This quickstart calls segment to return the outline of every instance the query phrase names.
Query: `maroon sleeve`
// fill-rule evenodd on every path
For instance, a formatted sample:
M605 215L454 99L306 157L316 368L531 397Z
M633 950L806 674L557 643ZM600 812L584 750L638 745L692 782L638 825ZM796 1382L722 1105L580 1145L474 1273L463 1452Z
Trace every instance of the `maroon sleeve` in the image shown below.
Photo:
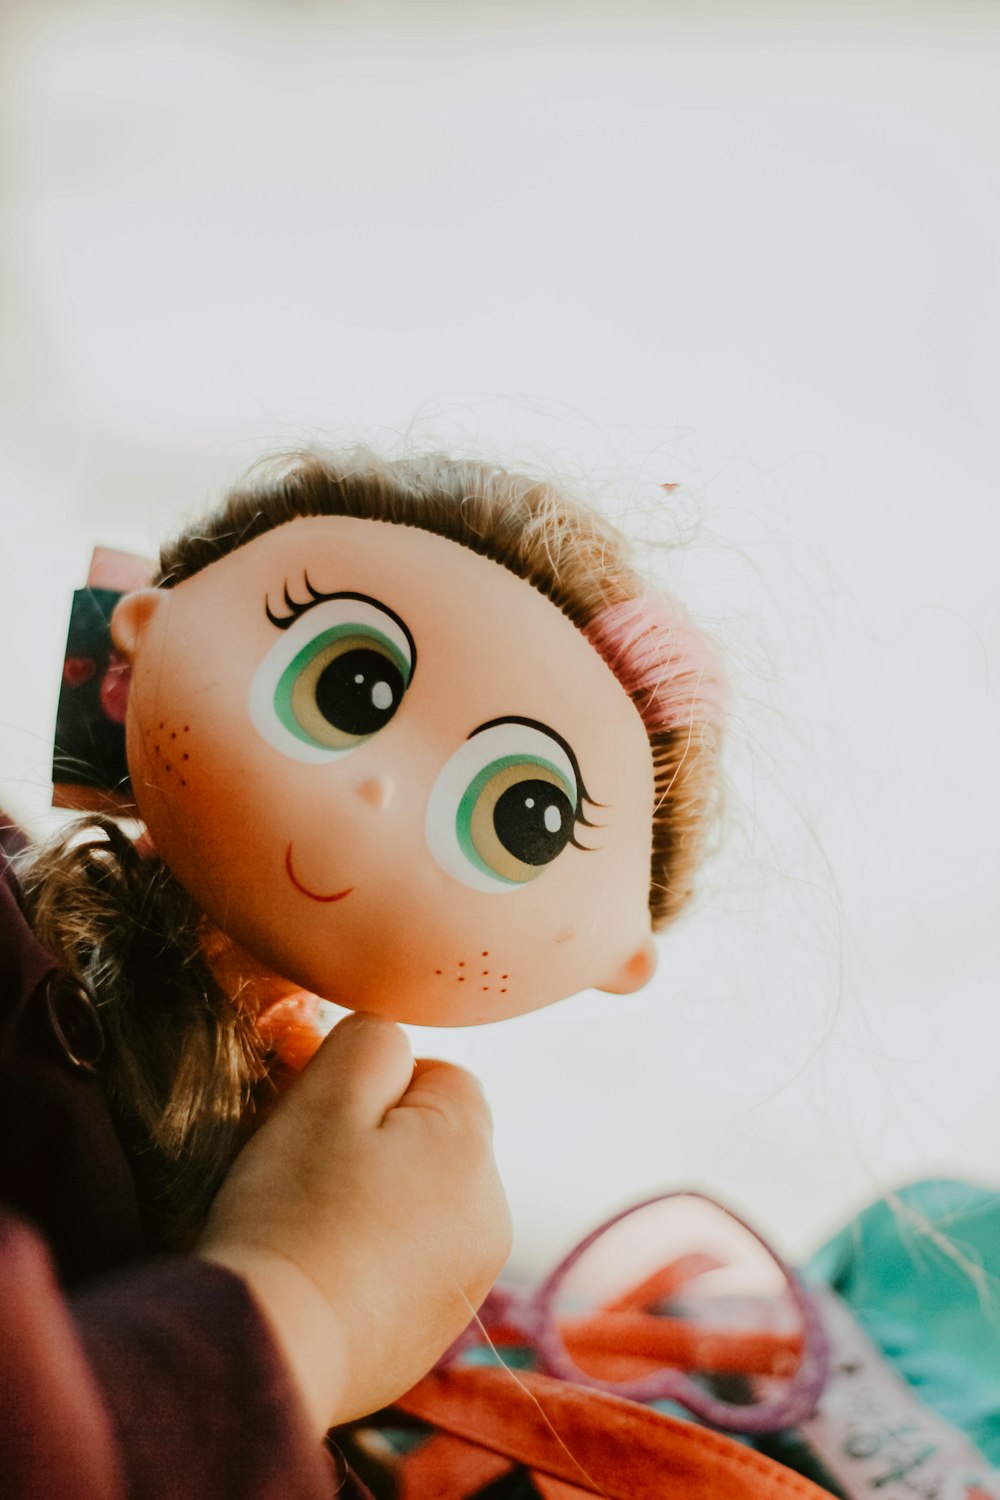
M41 1242L18 1221L0 1216L0 1489L7 1500L193 1500L329 1500L334 1490L329 1459L311 1435L262 1316L243 1282L220 1267L181 1257L153 1261L93 1285L67 1303L55 1282L48 1256Z
M33 1235L11 1219L0 1220L0 1489L15 1500L61 1494L69 1500L115 1500L125 1493L110 1421L88 1369L69 1316L54 1285L48 1258Z
M0 808L0 852L11 858L25 850L28 842L26 836L16 823Z

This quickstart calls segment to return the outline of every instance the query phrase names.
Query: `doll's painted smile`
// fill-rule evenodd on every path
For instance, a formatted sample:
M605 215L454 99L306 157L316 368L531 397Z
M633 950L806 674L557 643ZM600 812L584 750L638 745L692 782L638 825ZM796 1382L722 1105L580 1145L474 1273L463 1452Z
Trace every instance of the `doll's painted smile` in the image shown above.
M353 887L330 894L323 894L315 892L304 885L296 876L292 863L292 844L288 845L285 858L285 867L289 878L294 886L302 893L313 900L322 903L329 903L337 901L351 894Z

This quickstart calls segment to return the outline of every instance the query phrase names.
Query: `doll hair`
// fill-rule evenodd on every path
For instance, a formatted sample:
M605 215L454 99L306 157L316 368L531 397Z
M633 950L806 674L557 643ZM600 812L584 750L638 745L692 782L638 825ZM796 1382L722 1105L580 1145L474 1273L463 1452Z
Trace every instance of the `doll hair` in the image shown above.
M485 463L433 455L388 460L362 449L333 454L311 452L263 463L205 520L162 548L156 585L169 589L275 527L301 517L340 515L417 527L457 542L511 570L547 596L584 634L628 692L648 731L655 783L649 899L652 926L659 930L686 904L716 797L724 679L713 649L676 603L648 592L621 533L593 510L544 482ZM252 1023L222 992L209 971L199 938L200 912L160 860L143 856L110 818L94 818L34 859L23 877L29 911L40 939L91 988L109 1031L108 1095L133 1155L148 1234L153 1244L184 1245L196 1234L218 1182L239 1146L241 1124L269 1069L265 1048Z

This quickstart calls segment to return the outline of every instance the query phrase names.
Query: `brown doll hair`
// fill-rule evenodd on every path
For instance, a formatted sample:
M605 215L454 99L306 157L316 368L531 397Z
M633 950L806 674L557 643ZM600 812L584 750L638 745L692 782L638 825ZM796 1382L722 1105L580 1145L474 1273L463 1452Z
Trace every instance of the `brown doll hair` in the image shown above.
M211 516L162 548L156 585L169 589L275 527L301 517L341 515L421 528L462 544L513 571L547 596L590 640L628 691L647 728L655 777L649 904L653 928L658 930L686 904L716 793L722 678L709 644L672 602L648 595L621 533L596 512L546 482L489 464L436 455L387 460L365 449L343 454L306 453L260 464ZM268 1073L268 1059L251 1018L241 1014L212 978L201 947L199 910L159 859L143 857L112 820L96 817L35 858L23 876L28 907L40 939L91 989L109 1032L108 1095L132 1155L151 1242L176 1246L191 1242L236 1148L255 1088Z

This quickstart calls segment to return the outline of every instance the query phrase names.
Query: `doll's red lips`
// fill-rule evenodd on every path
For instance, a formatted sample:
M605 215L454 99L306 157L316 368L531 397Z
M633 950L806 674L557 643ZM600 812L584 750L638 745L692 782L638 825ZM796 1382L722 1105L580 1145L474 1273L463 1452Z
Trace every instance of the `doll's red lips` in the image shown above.
M352 892L353 887L330 894L319 893L307 888L297 877L292 866L292 844L288 845L285 858L285 868L291 882L297 889L312 900L323 903L331 903L344 898Z

